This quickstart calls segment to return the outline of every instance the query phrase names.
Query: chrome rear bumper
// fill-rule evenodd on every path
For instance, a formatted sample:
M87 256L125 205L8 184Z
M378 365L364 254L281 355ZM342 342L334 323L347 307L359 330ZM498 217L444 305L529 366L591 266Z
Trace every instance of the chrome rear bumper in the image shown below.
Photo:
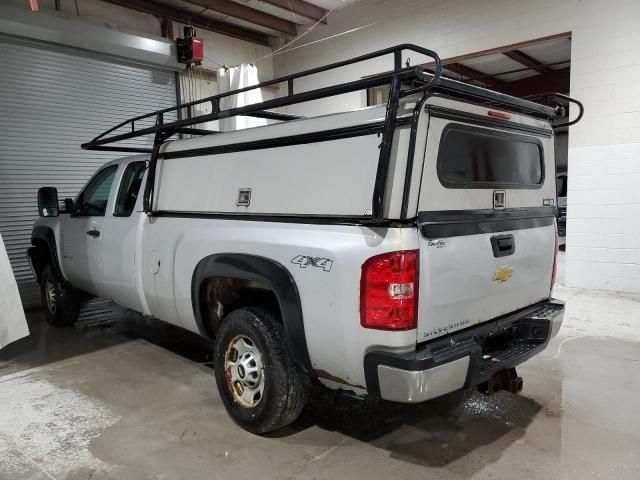
M469 365L469 356L425 370L410 371L384 365L378 365L378 375L381 398L391 401L407 403L417 403L441 396L464 387Z
M368 393L386 400L405 403L417 403L432 399L463 388L477 385L489 379L498 371L516 366L544 349L552 337L556 335L561 325L564 312L564 303L556 300L549 300L520 311L420 345L416 351L402 355L381 351L369 352L365 358L365 372Z

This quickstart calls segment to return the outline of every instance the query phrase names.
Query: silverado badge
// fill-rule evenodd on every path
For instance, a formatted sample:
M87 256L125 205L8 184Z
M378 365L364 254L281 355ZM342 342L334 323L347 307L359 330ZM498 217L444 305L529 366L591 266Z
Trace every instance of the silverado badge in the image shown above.
M503 282L505 282L510 279L513 274L514 270L514 268L510 266L506 265L507 266L502 266L496 270L494 277L494 281Z

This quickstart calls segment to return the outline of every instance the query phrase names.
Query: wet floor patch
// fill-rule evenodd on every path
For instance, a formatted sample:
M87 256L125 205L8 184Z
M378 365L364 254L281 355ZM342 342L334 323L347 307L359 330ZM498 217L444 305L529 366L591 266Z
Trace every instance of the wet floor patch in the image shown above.
M473 390L418 405L401 405L378 401L364 401L339 392L315 389L300 419L288 428L264 437L251 436L232 423L218 397L211 367L210 344L178 327L115 311L83 316L73 329L50 329L36 312L29 315L33 337L21 340L0 353L0 477L18 480L103 478L108 479L208 479L212 477L314 479L430 478L447 479L487 478L568 479L605 478L640 479L640 418L635 410L640 393L640 345L633 341L589 335L557 337L546 350L517 369L524 379L524 394L516 396L502 392L489 398ZM627 317L630 305L614 300L612 312ZM581 309L591 309L590 300L574 309L578 326Z
M91 440L99 436L104 429L116 423L120 419L112 415L110 408L93 398L85 396L70 388L62 388L47 381L45 371L4 377L0 379L0 455L0 478L16 478L17 474L56 478L85 471L102 474L111 467L92 455L89 450Z

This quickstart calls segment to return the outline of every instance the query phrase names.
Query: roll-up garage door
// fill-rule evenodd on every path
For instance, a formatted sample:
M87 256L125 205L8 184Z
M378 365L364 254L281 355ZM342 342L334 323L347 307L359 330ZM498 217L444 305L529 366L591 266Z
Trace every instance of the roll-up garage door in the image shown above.
M58 187L59 198L73 197L101 164L127 154L120 153L84 151L79 145L127 118L176 104L175 72L98 57L88 52L15 41L7 37L0 39L0 228L25 307L39 304L39 293L25 254L30 242L32 226L37 217L37 189L42 186ZM136 139L135 146L151 144L151 139Z

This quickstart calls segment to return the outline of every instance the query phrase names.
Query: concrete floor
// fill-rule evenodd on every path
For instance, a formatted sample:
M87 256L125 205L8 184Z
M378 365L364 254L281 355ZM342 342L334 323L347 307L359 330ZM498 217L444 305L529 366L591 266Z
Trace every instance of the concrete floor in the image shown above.
M75 329L57 330L45 325L38 311L28 314L32 335L0 351L0 479L209 479L213 478L310 479L419 479L515 478L538 479L640 479L640 415L637 407L640 396L640 298L557 287L555 295L568 301L565 326L547 350L518 369L526 384L522 396L500 394L489 399L471 391L462 405L452 409L446 399L415 406L364 404L335 394L319 393L294 426L267 438L250 435L234 425L225 412L215 389L209 346L198 338L178 329L113 309L95 313L104 303L86 309Z

